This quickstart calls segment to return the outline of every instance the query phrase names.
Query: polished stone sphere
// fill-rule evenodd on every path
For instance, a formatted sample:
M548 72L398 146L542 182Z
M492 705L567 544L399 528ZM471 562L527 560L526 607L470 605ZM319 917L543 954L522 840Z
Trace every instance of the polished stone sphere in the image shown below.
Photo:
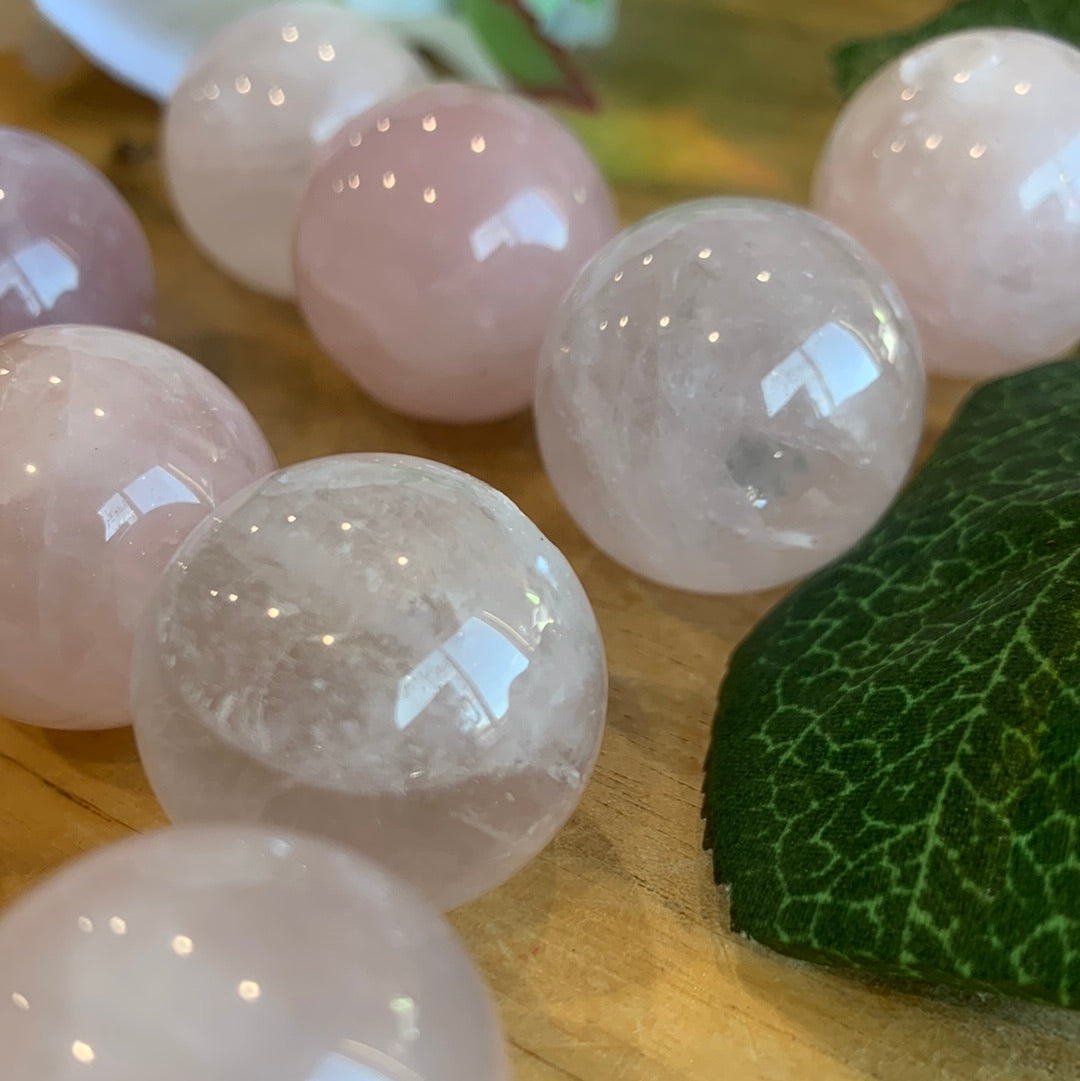
M278 296L293 295L291 244L295 218L304 188L321 147L344 123L370 106L427 82L422 66L391 32L331 3L301 2L260 8L220 30L195 56L169 105L164 126L165 171L175 206L188 233L214 262L245 284Z
M1061 356L1080 341L1080 310L1076 284L1080 279L1080 51L1060 40L1020 31L985 29L935 39L890 64L856 94L837 122L817 170L813 208L852 234L880 261L902 292L918 324L928 369L972 379L996 375Z
M496 1019L481 980L450 929L431 907L373 863L322 840L252 826L180 827L131 838L77 860L19 900L0 920L0 1033L4 1081L195 1081L508 1081L509 1073Z
M0 716L48 727L94 730L127 724L132 632L144 606L180 541L220 502L276 466L273 454L248 410L227 387L201 365L164 344L121 330L77 326L38 328L0 340L0 596Z
M147 333L154 323L154 270L147 238L133 212L112 184L84 159L45 137L5 126L0 129L0 336L41 325L76 323L105 325Z
M577 805L596 759L604 726L606 681L603 647L590 604L566 559L506 497L466 474L419 458L353 454L288 467L245 490L189 538L170 566L139 627L131 701L140 752L154 791L172 820L260 820L320 833L353 845L411 883L444 910L471 900L513 875L549 842Z
M818 568L858 540L886 509L907 473L921 436L925 391L917 334L899 296L877 264L850 238L822 220L793 206L748 199L712 199L667 209L624 232L585 267L551 324L539 370L535 410L542 457L558 494L581 528L608 555L646 577L677 588L708 593L735 593L777 586Z
M389 408L424 419L449 422L491 421L525 409L531 400L538 355L546 324L581 266L618 228L609 192L596 167L574 136L548 113L519 98L476 87L437 85L366 113L344 129L315 172L306 191L297 227L295 254L299 301L307 322L324 348L369 394Z

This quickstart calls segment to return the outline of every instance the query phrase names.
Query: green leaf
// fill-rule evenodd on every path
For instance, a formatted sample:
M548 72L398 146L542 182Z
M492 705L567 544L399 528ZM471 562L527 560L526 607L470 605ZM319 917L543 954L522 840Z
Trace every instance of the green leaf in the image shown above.
M878 527L845 556L798 587L737 648L722 686L706 772L704 815L717 878L730 886L732 927L783 953L893 976L1000 992L1080 1008L1080 358L1051 364L984 385L971 396L927 463Z
M593 100L581 74L566 52L542 33L536 17L523 0L463 0L461 13L499 64L521 89L532 94L560 97L579 105L592 106Z
M1080 2L1076 0L961 0L942 14L914 29L879 37L853 41L840 45L832 55L835 82L842 95L847 98L883 66L917 45L944 34L983 27L1009 27L1037 31L1062 38L1080 47Z

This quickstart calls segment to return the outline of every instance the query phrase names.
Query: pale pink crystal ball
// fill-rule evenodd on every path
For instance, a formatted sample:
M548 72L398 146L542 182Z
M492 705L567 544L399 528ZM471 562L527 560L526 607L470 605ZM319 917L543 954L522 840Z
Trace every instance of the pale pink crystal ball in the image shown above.
M91 323L147 332L153 325L154 273L150 250L143 230L131 209L109 181L86 161L49 139L14 128L0 128L0 336L39 325L62 323Z
M127 332L93 327L38 328L0 340L0 595L0 715L41 726L75 729L106 728L126 724L132 630L162 571L180 541L221 500L275 467L272 451L244 406L216 377L184 355L158 342Z
M299 220L295 251L299 299L306 319L323 346L371 395L392 409L425 419L458 422L491 420L521 411L531 399L537 359L546 323L580 267L615 231L616 220L610 196L598 171L576 139L547 113L521 99L477 88L441 84L369 112L346 127L308 186Z
M358 847L447 909L477 897L512 875L544 847L573 812L591 772L605 727L606 681L603 647L589 602L565 558L507 498L473 477L431 462L398 456L354 455L313 461L279 471L235 498L183 544L139 626L131 701L139 747L152 786L172 820L261 820L324 834Z
M673 587L709 593L735 593L772 587L816 569L854 543L886 509L907 473L920 438L924 408L924 377L917 336L902 301L885 275L854 241L821 219L792 206L747 199L713 199L664 210L623 233L585 268L552 322L540 366L536 402L537 431L547 472L567 508L590 538L613 558L649 578Z
M257 1081L509 1081L509 1071L496 1017L482 982L451 930L427 903L372 863L322 840L252 827L173 828L115 843L75 862L21 899L0 921L0 1033L4 1081Z
M174 202L186 230L212 260L246 285L280 296L293 295L291 243L297 209L320 147L348 120L378 101L421 85L427 79L419 63L391 32L333 4L304 2L261 8L221 30L196 56L169 105L164 128L165 169Z
M813 207L858 238L894 278L917 320L928 366L942 373L968 377L989 377L1064 354L1080 339L1080 98L1080 51L1059 40L1021 31L980 30L939 38L906 54L861 89L840 117L818 167Z

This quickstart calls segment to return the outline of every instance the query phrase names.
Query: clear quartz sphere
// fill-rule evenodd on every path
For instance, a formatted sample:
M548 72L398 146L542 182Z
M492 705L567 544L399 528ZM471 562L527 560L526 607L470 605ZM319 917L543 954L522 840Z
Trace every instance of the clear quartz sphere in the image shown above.
M274 1081L509 1081L509 1072L496 1018L484 986L450 928L426 902L373 863L323 840L248 825L169 828L108 846L69 865L22 898L0 920L0 1035L4 1081Z
M611 557L646 577L677 588L708 593L734 593L776 586L818 568L859 539L885 510L909 470L921 433L926 391L917 334L898 294L881 270L854 241L828 223L794 206L748 199L711 199L670 208L625 231L586 265L551 324L541 360L535 407L540 448L553 485L579 526Z
M296 2L260 8L222 28L195 56L170 103L164 125L165 170L173 200L184 226L203 251L227 272L249 286L281 297L293 294L291 236L302 194L321 147L352 117L380 101L425 84L427 80L422 66L392 32L330 2Z
M169 346L129 332L99 326L39 327L0 340L0 668L0 716L52 728L101 729L127 724L132 636L143 607L179 543L218 504L277 466L271 448L243 403L209 371Z
M1016 30L983 29L934 39L893 62L859 90L837 122L817 168L813 208L855 236L886 268L903 294L917 322L929 369L952 375L981 379L1059 357L1080 341L1080 303L1076 302L1080 267L1080 50L1058 39Z
M596 760L606 715L606 673L602 643L588 599L565 558L505 496L467 474L419 458L349 454L288 467L247 489L190 538L169 567L138 631L131 701L139 748L154 791L171 818L264 821L326 834L366 852L446 909L477 897L515 873L547 844L574 810Z

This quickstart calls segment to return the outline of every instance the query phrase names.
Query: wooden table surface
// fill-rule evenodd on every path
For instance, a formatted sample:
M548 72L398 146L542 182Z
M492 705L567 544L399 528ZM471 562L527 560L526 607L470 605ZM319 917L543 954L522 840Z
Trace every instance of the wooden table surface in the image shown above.
M253 409L283 463L342 451L401 451L450 462L507 492L567 554L594 600L612 670L609 725L596 775L572 823L537 861L503 888L451 916L497 996L520 1081L994 1081L1080 1078L1080 1016L1021 1004L921 997L775 957L727 931L726 901L711 881L699 817L700 774L715 694L729 651L780 594L712 599L680 594L640 581L591 548L560 508L543 474L528 417L481 428L454 429L406 421L375 406L321 355L291 305L256 296L212 270L181 233L166 201L155 151L157 108L86 68L60 86L40 83L6 58L0 61L0 122L40 130L70 145L104 170L131 201L151 237L160 278L159 335L223 377ZM586 60L605 99L604 113L571 121L594 149L614 184L627 222L665 203L712 193L754 193L801 202L816 153L836 111L824 57L835 40L913 22L940 6L940 0L624 0L623 26L615 46ZM165 821L145 782L129 731L61 735L0 722L0 903L76 854ZM939 380L932 382L927 441L936 438L966 386Z

